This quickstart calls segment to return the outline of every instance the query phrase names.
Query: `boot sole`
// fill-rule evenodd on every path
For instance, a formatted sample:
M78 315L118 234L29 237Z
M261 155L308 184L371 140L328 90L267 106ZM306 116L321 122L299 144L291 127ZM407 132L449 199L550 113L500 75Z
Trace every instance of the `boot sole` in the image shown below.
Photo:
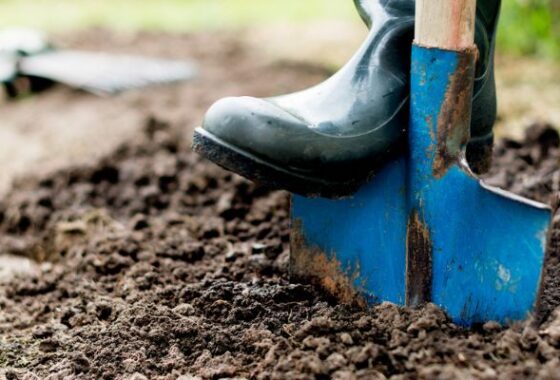
M222 167L255 182L274 189L281 189L309 197L342 198L355 193L363 183L367 181L368 174L359 179L355 179L336 181L329 181L312 176L288 170L263 160L224 141L200 127L195 130L193 138L193 151Z
M350 196L358 190L360 186L369 180L375 170L360 177L336 181L329 181L312 176L287 170L231 145L208 132L202 128L196 128L193 139L193 151L208 159L227 170L232 171L248 179L271 188L285 190L309 197L341 198ZM492 161L494 139L493 135L469 142L467 149L467 159L472 170L477 174L483 174L489 171Z

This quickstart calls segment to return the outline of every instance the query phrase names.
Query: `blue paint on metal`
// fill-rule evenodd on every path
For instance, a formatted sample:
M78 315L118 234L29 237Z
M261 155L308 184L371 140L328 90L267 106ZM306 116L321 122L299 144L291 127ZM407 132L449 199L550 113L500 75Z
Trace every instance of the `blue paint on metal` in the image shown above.
M348 276L352 278L357 275L355 282L356 288L362 291L366 299L372 303L387 301L404 305L405 299L406 248L402 241L406 233L407 210L406 205L406 164L404 158L388 164L374 179L351 198L342 200L310 199L299 196L292 196L292 219L301 222L302 233L308 245L317 247L328 256L335 256Z
M413 51L411 113L408 156L392 162L378 175L351 198L341 200L311 199L293 196L292 219L299 221L307 245L320 248L326 254L336 258L349 277L359 274L355 284L371 303L388 301L403 305L406 297L406 261L407 223L411 214L415 211L429 232L432 249L432 301L442 307L457 324L465 325L492 320L503 322L524 319L534 308L538 297L542 268L544 261L547 235L551 219L551 210L545 206L484 185L468 172L457 160L441 177L434 174L437 140L437 125L450 83L458 68L460 53L414 46Z
M409 132L410 157L409 162L409 207L417 211L429 229L433 248L432 263L433 267L432 300L446 310L456 323L465 325L492 320L503 322L510 320L522 320L533 310L538 296L541 273L545 254L547 234L551 218L551 210L547 207L483 185L457 163L439 179L434 176L434 163L437 153L437 125L451 79L459 68L460 53L414 46L413 51L411 85L411 118Z

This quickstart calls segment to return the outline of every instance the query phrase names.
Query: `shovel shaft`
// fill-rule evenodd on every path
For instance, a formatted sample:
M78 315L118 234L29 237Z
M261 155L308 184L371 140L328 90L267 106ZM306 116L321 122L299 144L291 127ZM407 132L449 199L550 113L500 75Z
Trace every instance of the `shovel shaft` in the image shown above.
M421 181L433 178L441 178L451 166L461 161L465 147L470 137L471 109L477 47L474 44L474 30L476 10L476 0L418 0L416 4L417 16L415 42L413 47L412 70L411 92L412 96L411 121L409 139L411 150L411 164L413 175L422 175Z
M415 42L420 45L450 50L461 50L465 48L470 48L474 43L474 35L476 8L476 0L416 0Z
M448 173L460 166L469 135L474 73L474 50L453 51L430 48L414 45L412 55L411 90L411 111L409 131L408 190L409 218L407 232L407 304L417 305L431 300L432 290L432 262L434 255L434 225L446 225L459 236L465 233L454 226L452 218L460 218L460 214L446 215L449 209L442 210L441 206L447 199L460 195L453 191L433 191L440 188L440 182L447 183ZM458 187L463 184L459 181L453 185ZM448 204L453 204L453 199L449 199Z
M417 10L416 32L412 55L411 90L411 111L409 137L408 181L409 185L408 202L410 207L407 231L407 304L417 305L431 300L434 245L432 229L434 203L438 199L432 199L435 185L452 167L461 163L470 134L471 114L471 103L475 70L476 49L474 45L474 24L476 0L420 0L416 2ZM438 198L446 195L437 193Z

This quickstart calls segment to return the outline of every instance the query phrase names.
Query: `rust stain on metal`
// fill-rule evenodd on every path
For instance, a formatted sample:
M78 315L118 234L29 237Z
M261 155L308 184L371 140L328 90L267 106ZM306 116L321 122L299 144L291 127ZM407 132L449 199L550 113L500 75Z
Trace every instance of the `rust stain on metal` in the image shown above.
M432 270L432 254L433 252L430 232L427 227L422 221L417 211L414 211L410 216L407 228L407 256L406 301L408 306L417 306L429 302L431 298Z
M436 140L436 132L434 129L433 119L432 116L427 116L425 119L425 121L429 128L429 133L432 140Z
M445 96L444 102L441 108L437 123L437 138L438 142L433 165L434 178L441 178L448 171L450 167L457 163L470 136L471 106L473 90L473 81L475 70L475 64L478 51L475 47L461 51L457 70L450 79L450 83Z
M437 142L436 144L437 138L437 128L435 128L432 116L426 116L425 121L428 126L428 128L430 136L430 141L431 141L430 145L426 151L426 159L430 161L431 157L435 157L437 152Z
M354 284L359 277L359 268L349 275L343 268L340 262L336 259L335 255L328 255L317 247L313 247L308 245L302 232L301 221L297 220L293 222L291 237L290 268L290 278L311 283L321 288L340 302L344 304L365 308L368 304Z

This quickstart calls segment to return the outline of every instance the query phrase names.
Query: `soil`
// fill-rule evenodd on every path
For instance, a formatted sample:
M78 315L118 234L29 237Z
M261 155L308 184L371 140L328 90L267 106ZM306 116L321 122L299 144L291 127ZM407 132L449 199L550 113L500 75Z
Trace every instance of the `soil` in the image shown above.
M142 120L138 133L103 157L18 181L2 199L0 207L0 253L34 260L36 267L6 276L0 283L0 375L8 379L207 379L232 378L439 379L473 378L488 379L534 378L560 379L560 218L556 219L545 279L542 314L533 320L504 327L491 322L468 331L455 325L432 303L415 310L384 303L366 310L340 304L310 285L288 282L289 195L258 186L202 160L190 151L189 137L193 123L201 118L205 100L221 96L224 86L203 76L198 84L196 97L182 93L181 102L152 101L161 108L137 107ZM554 129L543 124L530 127L524 141L500 140L488 181L519 194L556 206L560 184L560 137ZM210 68L218 60L234 72L226 87L260 95L304 86L327 75L322 69L308 66L256 63L253 53L238 45L227 55L215 55L231 40L231 36L193 37L183 46ZM146 52L178 37L144 35ZM95 108L83 113L96 118ZM56 96L61 90L39 96ZM189 86L173 91L193 91ZM202 54L206 45L211 53Z

